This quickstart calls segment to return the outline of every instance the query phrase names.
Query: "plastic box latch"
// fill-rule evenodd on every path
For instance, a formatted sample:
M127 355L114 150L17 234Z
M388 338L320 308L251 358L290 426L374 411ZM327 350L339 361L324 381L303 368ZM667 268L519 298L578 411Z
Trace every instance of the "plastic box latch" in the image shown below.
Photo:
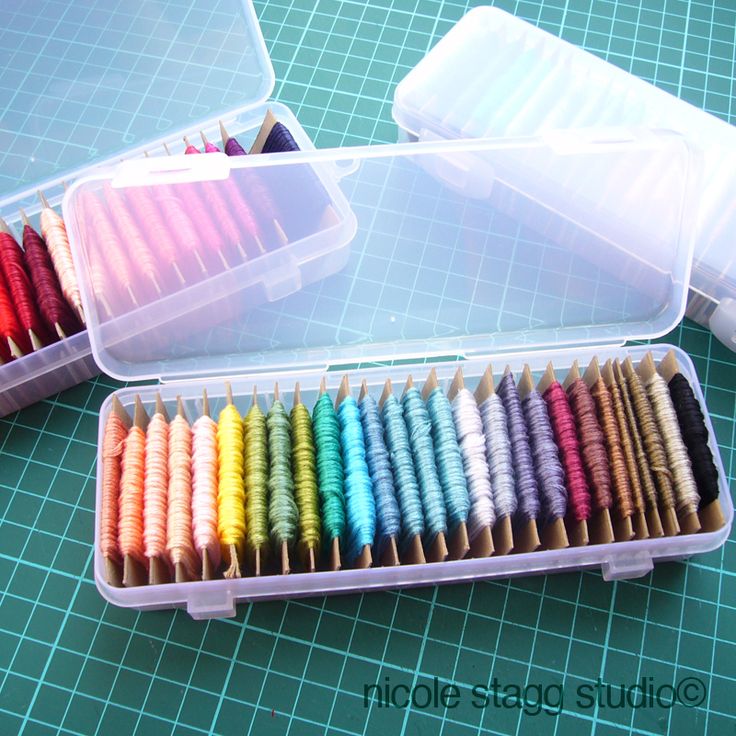
M601 564L603 580L610 581L637 578L641 577L652 571L653 567L653 561L650 555L639 555L641 556L629 557L607 561Z
M196 620L202 620L212 618L225 618L235 616L236 610L235 598L230 590L223 591L218 591L200 591L199 594L191 595L187 601L187 612Z

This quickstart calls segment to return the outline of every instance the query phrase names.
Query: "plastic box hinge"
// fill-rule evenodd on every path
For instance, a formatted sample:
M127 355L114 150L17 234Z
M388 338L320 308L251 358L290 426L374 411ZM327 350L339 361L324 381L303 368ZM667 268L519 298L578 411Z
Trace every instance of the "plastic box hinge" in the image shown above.
M602 563L601 567L603 579L607 581L630 579L642 577L652 571L653 567L653 560L650 554L642 554L642 555L619 557Z

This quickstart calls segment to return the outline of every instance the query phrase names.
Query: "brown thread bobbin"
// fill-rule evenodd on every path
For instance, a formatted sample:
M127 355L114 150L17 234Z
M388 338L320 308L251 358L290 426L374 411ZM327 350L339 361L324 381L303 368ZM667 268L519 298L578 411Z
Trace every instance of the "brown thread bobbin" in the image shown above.
M625 378L625 384L629 390L640 433L647 456L648 464L655 482L658 498L658 506L665 510L675 509L675 500L672 476L668 466L663 442L655 421L653 411L645 390L637 374L632 373Z
M634 510L638 513L644 513L646 509L643 486L638 467L636 450L634 440L628 430L626 413L621 388L615 380L608 385L610 400L614 416L617 423L622 451L628 474L628 478ZM656 504L656 491L654 498Z
M596 407L587 385L579 378L573 381L567 389L570 405L576 421L583 460L590 487L594 510L610 509L612 505L611 478L608 465L608 461L603 433L596 417Z
M607 449L614 503L614 509L617 517L621 519L630 517L635 509L622 443L617 424L610 395L602 378L598 377L590 389L593 398L596 404L599 422L604 436Z
M629 387L626 379L623 375L619 363L615 367L615 384L619 390L626 418L629 431L628 435L632 442L638 469L642 492L647 509L657 509L657 490L653 476L651 472L647 455L637 422Z

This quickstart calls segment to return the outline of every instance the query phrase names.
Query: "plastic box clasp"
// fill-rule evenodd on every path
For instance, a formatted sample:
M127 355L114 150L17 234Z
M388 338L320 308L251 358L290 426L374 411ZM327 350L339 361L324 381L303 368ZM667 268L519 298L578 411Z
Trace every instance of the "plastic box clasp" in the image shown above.
M653 567L653 560L651 556L647 554L634 557L628 557L607 561L602 563L601 567L603 579L607 581L630 579L642 577L652 571Z
M187 600L187 611L192 618L196 620L203 620L213 618L223 618L234 617L236 612L236 602L233 593L229 590L214 590L210 591L201 591L197 594L191 595Z

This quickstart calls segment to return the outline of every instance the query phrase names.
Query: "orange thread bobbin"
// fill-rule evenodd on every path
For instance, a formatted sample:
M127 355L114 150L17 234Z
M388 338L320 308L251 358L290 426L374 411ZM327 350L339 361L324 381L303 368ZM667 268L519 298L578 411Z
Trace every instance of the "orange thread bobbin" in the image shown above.
M118 536L118 499L121 488L121 461L124 445L128 431L122 419L116 413L111 413L107 420L104 432L102 453L103 467L99 543L103 557L119 564L121 557Z
M171 421L169 433L169 476L167 538L167 550L174 566L177 582L198 578L198 558L194 546L192 534L192 433L184 413L183 404L179 398L177 416Z
M146 557L150 560L165 557L167 540L167 517L169 470L168 466L169 444L169 427L167 419L162 412L158 411L152 417L147 430L146 443L143 520L144 524L143 534Z
M122 460L122 470L120 486L120 495L118 537L119 548L123 556L128 556L145 565L146 561L143 538L143 516L145 449L146 438L144 430L138 426L132 426L125 439Z

